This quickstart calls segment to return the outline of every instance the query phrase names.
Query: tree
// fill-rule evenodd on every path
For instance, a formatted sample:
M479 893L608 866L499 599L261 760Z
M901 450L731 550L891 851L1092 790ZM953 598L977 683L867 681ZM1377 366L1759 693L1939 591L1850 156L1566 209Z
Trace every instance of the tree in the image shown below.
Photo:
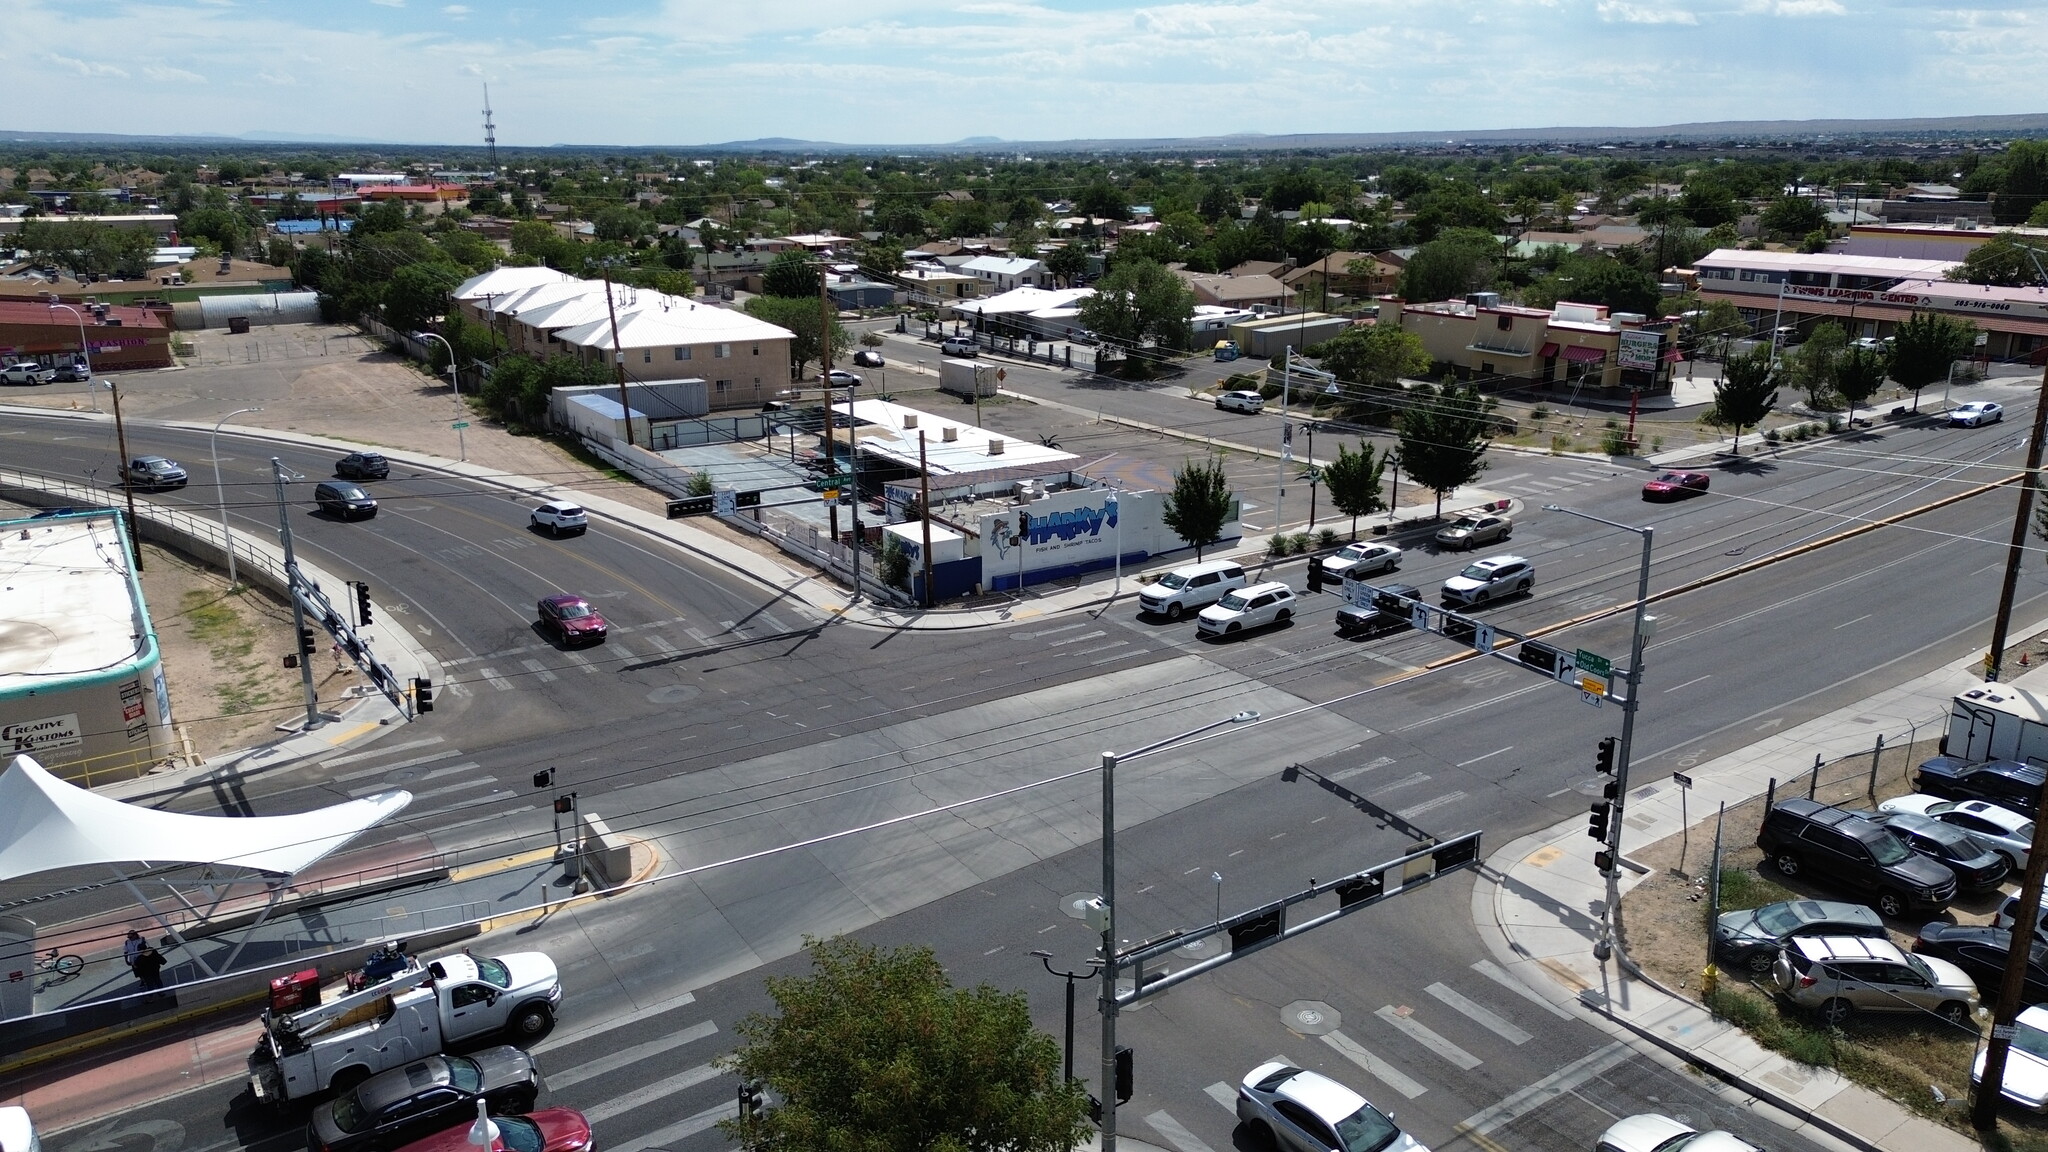
M2021 139L2010 142L2002 159L1995 208L1998 222L2009 224L2027 220L2048 194L2048 141Z
M1721 379L1715 388L1713 407L1710 414L1716 424L1735 427L1734 452L1739 455L1740 437L1744 428L1759 423L1770 410L1776 397L1776 370L1770 345L1759 345L1744 356L1725 361Z
M1836 358L1832 366L1832 389L1848 403L1849 419L1853 422L1857 406L1870 398L1882 387L1887 374L1888 360L1886 353L1878 349L1859 345L1849 348Z
M775 255L763 273L763 292L770 296L786 298L808 298L814 300L819 296L820 280L818 271L812 266L808 253L801 249L792 249Z
M955 989L929 947L907 946L887 952L845 937L805 940L812 967L808 975L770 977L766 982L777 1014L753 1013L735 1026L743 1044L718 1062L723 1070L771 1089L781 1102L720 1122L720 1130L751 1152L1056 1152L1080 1141L1089 1105L1086 1090L1062 1077L1059 1042L1032 1028L1027 998L986 985Z
M1717 357L1725 357L1727 346L1737 335L1748 332L1748 326L1742 319L1739 308L1728 300L1715 300L1709 302L1695 323L1695 333L1702 344L1711 344L1717 348Z
M2008 231L2003 231L1972 249L1958 266L1947 271L1947 279L1977 284L2016 287L2041 285L2043 265L2048 263L2048 245L2041 245Z
M1783 356L1786 377L1793 386L1806 393L1810 405L1818 411L1832 408L1836 362L1848 347L1848 336L1839 324L1828 320L1818 325L1803 344Z
M1107 181L1098 179L1082 191L1074 205L1080 214L1092 217L1117 220L1127 220L1129 215L1128 203L1123 194Z
M815 297L807 299L762 295L747 301L743 309L749 314L790 331L794 335L790 347L792 380L802 380L805 375L805 364L814 360L822 362L820 333L823 326L823 314ZM848 333L835 318L830 327L831 350L835 358L849 346Z
M403 332L417 331L448 310L449 295L466 277L465 270L453 264L424 262L405 265L393 274L385 287L383 303L386 323Z
M1198 560L1202 558L1204 547L1218 541L1235 505L1234 492L1229 488L1221 459L1211 458L1200 461L1188 461L1176 469L1173 490L1166 496L1161 520L1184 542L1197 548Z
M1499 246L1490 234L1462 229L1453 229L1419 247L1404 267L1399 281L1399 293L1406 300L1420 302L1462 298L1468 292L1490 288L1496 279Z
M1777 198L1762 212L1759 222L1765 232L1779 239L1788 240L1827 226L1826 212L1810 197L1785 195Z
M1953 361L1962 357L1975 345L1975 324L1932 313L1917 312L1895 328L1889 371L1892 379L1915 394L1914 408L1917 412L1920 391L1933 382L1947 378Z
M1353 452L1340 442L1336 459L1323 469L1322 478L1334 506L1352 519L1351 537L1357 539L1357 517L1386 510L1387 506L1380 496L1386 459L1376 456L1374 447L1369 443L1363 444L1360 451Z
M1076 278L1085 272L1087 264L1087 254L1079 245L1071 242L1049 251L1043 259L1048 271L1063 284L1071 287Z
M1399 391L1402 377L1417 376L1428 371L1432 360L1420 337L1393 324L1368 327L1351 327L1311 350L1323 369L1332 372L1344 383L1358 386L1370 392Z
M1186 282L1159 264L1142 258L1120 262L1096 284L1094 294L1080 301L1078 316L1084 326L1128 348L1140 347L1148 337L1162 348L1184 348L1188 342L1195 297Z
M1490 415L1496 403L1472 386L1449 383L1438 386L1425 385L1408 393L1412 404L1401 414L1399 427L1401 463L1413 479L1436 495L1436 517L1441 518L1443 497L1461 486L1474 482L1487 466L1482 458L1497 425Z

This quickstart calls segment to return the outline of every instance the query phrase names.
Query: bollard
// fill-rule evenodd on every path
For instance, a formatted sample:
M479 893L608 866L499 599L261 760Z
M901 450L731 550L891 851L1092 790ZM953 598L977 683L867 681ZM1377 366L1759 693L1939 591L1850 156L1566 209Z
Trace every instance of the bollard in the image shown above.
M1814 799L1817 788L1818 775L1823 764L1823 758L1820 753L1816 753L1814 767L1809 780L1809 787L1807 796L1809 800Z

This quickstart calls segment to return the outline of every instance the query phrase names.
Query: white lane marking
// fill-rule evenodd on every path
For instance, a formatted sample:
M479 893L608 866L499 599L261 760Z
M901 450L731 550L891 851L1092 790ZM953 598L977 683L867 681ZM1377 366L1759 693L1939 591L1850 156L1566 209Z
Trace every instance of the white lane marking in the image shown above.
M463 754L462 750L456 749L414 758L374 767L332 777L330 783L345 783L369 777L388 773L423 764L457 757Z
M458 681L445 681L442 687L458 698L471 698L474 694L468 685Z
M1504 988L1522 997L1558 1018L1572 1019L1572 1012L1548 1000L1489 960L1481 960L1471 965L1472 969Z
M1375 790L1375 795L1425 782L1432 778L1428 774L1419 772L1381 786Z
M537 806L529 804L512 808L494 811L489 814L446 824L434 825L431 830L436 833L448 831L481 823L496 821L511 815L533 810Z
M1456 767L1462 768L1467 767L1510 750L1515 746L1511 745L1497 749L1493 751L1457 764Z
M1667 693L1674 692L1694 684L1702 682L1706 679L1711 678L1712 674L1706 674L1663 690Z
M675 645L655 633L644 636L645 641L658 652L664 655L675 654L678 650Z
M635 653L623 645L613 641L607 641L607 652L621 660L632 660L637 658Z
M484 785L496 783L497 777L489 775L437 788L413 793L414 800L421 800L449 794Z
M1425 1086L1412 1079L1361 1046L1340 1031L1333 1031L1320 1037L1325 1043L1408 1099L1414 1099L1428 1090Z
M715 1034L719 1029L714 1021L703 1021L670 1035L645 1043L633 1046L568 1069L549 1072L545 1078L548 1088L557 1090L623 1069L638 1062Z
M1425 991L1451 1008L1473 1020L1515 1045L1521 1045L1533 1038L1532 1034L1521 1029L1503 1017L1466 997L1439 981L1428 986Z
M1504 485L1511 482L1526 479L1534 474L1523 472L1500 477L1489 477L1489 483L1495 485Z
M1381 756L1363 765L1343 770L1331 775L1327 778L1334 782L1340 782L1354 777L1395 763L1394 757Z
M1839 630L1850 626L1865 620L1871 619L1873 614L1866 614L1834 626L1834 630Z
M792 630L777 618L771 614L763 612L759 618L775 633L786 633Z
M1195 1136L1162 1109L1147 1115L1145 1119L1147 1124L1181 1152L1214 1152L1207 1144Z
M1454 791L1400 810L1396 812L1397 817L1408 820L1435 809L1463 799L1467 794L1462 791Z
M581 671L587 674L593 674L599 671L598 667L586 657L579 653L565 652L563 656L572 663L580 667Z
M673 1124L646 1134L634 1140L610 1147L608 1152L643 1152L651 1148L664 1148L714 1127L719 1121L737 1116L737 1101L717 1106Z
M1105 630L1096 630L1048 643L1046 647L1058 647L1099 638L1107 634Z
M337 767L378 757L443 743L445 738L440 735L401 743L381 746L367 751L329 759L323 762L324 767Z
M1237 1093L1234 1087L1228 1082L1219 1081L1206 1087L1204 1091L1208 1096L1234 1115L1236 1110Z
M530 1053L537 1055L589 1039L670 1011L691 1005L695 1000L694 992L685 992L670 1000L639 1006L636 1011L620 1015L598 1024L571 1032L553 1032L545 1039L529 1048Z
M1388 1005L1376 1011L1376 1016L1441 1057L1465 1070L1479 1066L1482 1062L1479 1058L1407 1015L1401 1014L1394 1006Z
M1476 1114L1457 1125L1456 1131L1481 1137L1563 1095L1628 1058L1630 1050L1623 1042L1615 1041L1566 1066L1549 1076L1516 1092L1495 1105Z
M522 659L520 663L542 683L558 680L557 674L546 668L538 659Z
M401 786L411 785L480 767L478 762L471 761L434 770L405 783ZM359 797L390 789L391 784L381 783L346 790L351 797Z
M703 1064L583 1110L587 1120L594 1125L616 1117L722 1075L712 1064Z
M500 691L508 691L513 690L513 685L493 668L479 668L478 672L496 689Z

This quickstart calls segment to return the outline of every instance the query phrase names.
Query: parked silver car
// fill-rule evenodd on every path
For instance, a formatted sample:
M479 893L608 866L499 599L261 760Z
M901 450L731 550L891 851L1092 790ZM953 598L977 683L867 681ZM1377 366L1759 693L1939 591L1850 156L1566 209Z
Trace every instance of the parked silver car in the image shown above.
M1435 541L1446 548L1467 549L1507 540L1512 532L1512 522L1509 517L1493 514L1473 514L1463 516L1435 532Z
M1781 952L1772 974L1777 991L1792 1004L1815 1010L1827 1024L1838 1027L1857 1012L1932 1013L1959 1025L1967 1024L1980 1009L1979 993L1972 979L1957 966L1937 958L1907 954L1886 938L1825 937L1795 937Z

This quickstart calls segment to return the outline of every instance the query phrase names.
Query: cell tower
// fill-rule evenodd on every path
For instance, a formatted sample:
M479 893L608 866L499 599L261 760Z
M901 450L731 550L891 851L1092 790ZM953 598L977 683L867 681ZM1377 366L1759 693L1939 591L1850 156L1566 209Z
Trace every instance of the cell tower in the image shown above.
M488 158L491 169L495 172L498 167L498 160L495 141L495 126L492 119L487 82L484 86L485 106L483 110L485 137L488 150Z

